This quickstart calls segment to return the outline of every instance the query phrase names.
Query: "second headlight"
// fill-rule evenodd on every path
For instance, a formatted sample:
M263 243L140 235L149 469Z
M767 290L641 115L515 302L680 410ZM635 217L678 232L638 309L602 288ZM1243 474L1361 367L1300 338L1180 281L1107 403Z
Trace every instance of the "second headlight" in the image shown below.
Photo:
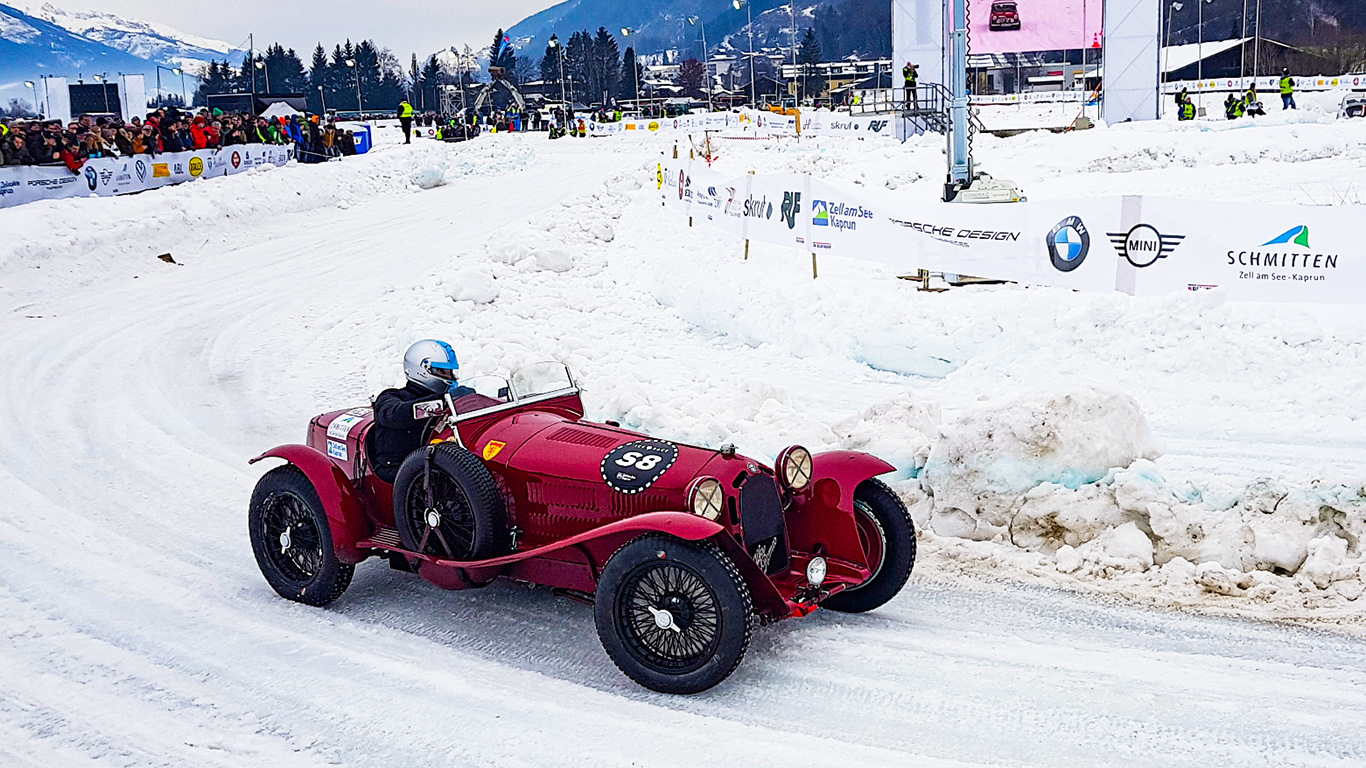
M791 446L783 451L778 458L778 471L785 486L794 491L801 491L810 483L813 473L813 466L812 457L808 450L800 446Z
M724 491L721 483L716 478L703 478L694 482L689 497L689 505L693 513L708 520L718 520L723 510L724 504Z

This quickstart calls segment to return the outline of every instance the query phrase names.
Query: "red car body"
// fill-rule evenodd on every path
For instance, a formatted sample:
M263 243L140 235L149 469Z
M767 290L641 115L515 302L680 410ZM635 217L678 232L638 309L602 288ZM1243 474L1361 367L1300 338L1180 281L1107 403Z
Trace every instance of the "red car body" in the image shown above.
M280 458L304 473L322 503L335 559L351 565L378 555L444 589L480 587L500 577L556 588L587 601L596 591L605 566L622 547L645 534L662 534L687 542L709 542L733 563L752 597L753 614L763 623L809 614L833 595L870 581L887 550L882 524L856 512L855 491L862 484L895 468L870 454L846 451L825 452L809 458L810 481L795 491L767 465L734 452L668 443L615 425L586 421L577 388L507 403L476 394L447 402L457 415L432 434L431 442L454 442L478 458L498 482L513 538L503 555L475 561L448 560L406 548L396 528L394 488L371 470L369 438L376 425L370 407L324 413L310 422L306 443L276 447L253 459ZM613 476L632 448L641 445L674 457L644 488L622 488L620 476L640 482L635 469ZM692 495L700 482L713 477L724 489L724 511L713 521L693 512ZM807 569L816 557L824 559L825 577L814 585Z

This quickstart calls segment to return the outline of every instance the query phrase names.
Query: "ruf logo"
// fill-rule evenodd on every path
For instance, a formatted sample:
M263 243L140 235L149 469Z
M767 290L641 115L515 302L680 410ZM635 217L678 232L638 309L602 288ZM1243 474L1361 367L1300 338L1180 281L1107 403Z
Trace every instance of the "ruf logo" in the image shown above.
M888 122L884 120L874 120L869 122L869 130L872 132L881 132Z
M781 210L781 214L789 229L794 229L796 225L796 218L800 212L800 208L801 192L785 192Z

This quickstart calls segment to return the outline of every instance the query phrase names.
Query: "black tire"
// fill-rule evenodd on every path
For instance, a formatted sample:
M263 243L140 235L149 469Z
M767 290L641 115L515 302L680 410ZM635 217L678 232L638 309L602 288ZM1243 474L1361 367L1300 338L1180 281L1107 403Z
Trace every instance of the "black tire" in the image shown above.
M257 563L267 582L281 597L314 606L325 606L341 596L349 586L354 572L354 565L340 562L335 555L327 516L315 488L303 472L293 465L286 465L272 470L261 478L252 495L249 511L250 540Z
M505 505L493 475L476 456L455 444L447 442L421 449L410 454L401 465L394 482L395 526L406 549L442 559L462 561L480 560L506 554L510 542Z
M909 578L916 556L916 539L913 521L904 503L885 483L874 478L861 483L855 490L855 514L866 555L875 560L873 576L861 585L847 589L826 599L821 605L834 611L852 613L866 612L882 606L898 594Z
M649 534L628 542L609 559L597 586L594 612L598 635L611 660L626 675L641 685L662 693L689 694L706 690L725 680L739 664L747 651L754 624L750 590L732 561L719 548L708 542L688 542L663 534Z

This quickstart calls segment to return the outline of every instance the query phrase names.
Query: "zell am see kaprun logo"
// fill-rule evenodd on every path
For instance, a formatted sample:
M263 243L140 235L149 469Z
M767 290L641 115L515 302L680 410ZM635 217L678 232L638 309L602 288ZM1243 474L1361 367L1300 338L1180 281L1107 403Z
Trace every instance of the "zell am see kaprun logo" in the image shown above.
M1181 235L1167 235L1159 233L1155 227L1147 224L1138 224L1125 233L1107 233L1118 254L1135 267L1140 268L1151 266L1160 259L1168 257L1187 236Z
M812 206L813 218L811 223L815 226L826 226L846 230L855 230L859 219L871 219L875 216L872 211L857 205L852 206L839 202L819 200L812 200Z
M1285 269L1318 270L1337 269L1339 254L1314 253L1310 241L1310 233L1307 226L1298 224L1259 246L1257 250L1227 251L1228 266ZM1249 269L1240 271L1239 278L1244 279L1288 280L1312 282L1326 280L1325 275L1298 273L1285 274L1265 271L1258 272Z

